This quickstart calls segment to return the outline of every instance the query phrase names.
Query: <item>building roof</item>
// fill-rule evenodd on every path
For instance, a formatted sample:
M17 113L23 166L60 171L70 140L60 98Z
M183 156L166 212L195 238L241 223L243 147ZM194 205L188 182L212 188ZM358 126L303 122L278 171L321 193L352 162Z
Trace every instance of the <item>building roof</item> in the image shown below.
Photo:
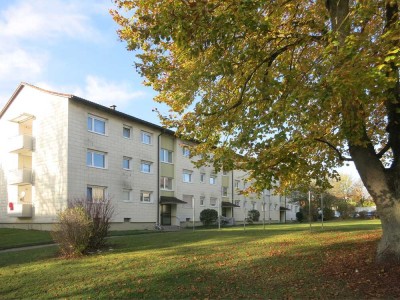
M240 206L230 202L222 201L221 206L224 207L240 207Z
M188 202L179 199L175 197L161 196L160 199L160 204L185 204Z
M171 135L175 135L175 132L155 124L135 117L105 106L99 104L80 97L76 96L72 94L61 93L44 89L25 82L21 82L13 94L0 112L0 118L2 117L14 100L25 86L30 87L45 93L57 96L66 98L69 100L89 106L110 114L138 123L145 125Z

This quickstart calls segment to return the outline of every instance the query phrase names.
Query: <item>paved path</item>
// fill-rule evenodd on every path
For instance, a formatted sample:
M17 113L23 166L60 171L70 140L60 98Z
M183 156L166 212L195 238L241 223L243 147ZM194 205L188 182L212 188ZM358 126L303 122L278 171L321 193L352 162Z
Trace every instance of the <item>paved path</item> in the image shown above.
M45 244L41 245L29 246L13 248L2 250L0 250L0 255L1 253L14 252L26 250L42 248L46 247L55 246L57 245L53 243L49 244Z

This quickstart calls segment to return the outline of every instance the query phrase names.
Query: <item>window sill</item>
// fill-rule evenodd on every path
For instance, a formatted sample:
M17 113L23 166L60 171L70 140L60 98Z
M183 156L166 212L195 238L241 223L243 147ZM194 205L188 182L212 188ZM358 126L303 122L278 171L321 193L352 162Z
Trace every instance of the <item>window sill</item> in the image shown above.
M88 132L98 135L103 136L107 136L109 135L105 134L93 131L88 130Z
M87 167L95 169L106 170L108 169L106 168L101 167L91 166L87 165Z

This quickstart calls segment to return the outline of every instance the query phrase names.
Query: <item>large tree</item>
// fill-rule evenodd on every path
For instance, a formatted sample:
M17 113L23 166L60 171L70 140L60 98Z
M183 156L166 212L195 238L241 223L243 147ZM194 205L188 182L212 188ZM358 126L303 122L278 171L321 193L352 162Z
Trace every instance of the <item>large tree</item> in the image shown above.
M354 0L267 0L142 0L116 1L119 9L111 12L116 22L120 24L119 37L126 41L129 50L138 50L136 67L158 94L155 100L170 105L171 114L163 116L164 125L175 128L180 136L200 142L193 153L203 153L203 162L212 156L216 167L248 169L260 190L276 180L285 188L295 184L313 181L323 186L329 178L338 175L332 170L347 160L353 160L364 184L375 201L382 222L383 234L378 247L378 259L400 261L400 154L399 37L399 0L358 1Z

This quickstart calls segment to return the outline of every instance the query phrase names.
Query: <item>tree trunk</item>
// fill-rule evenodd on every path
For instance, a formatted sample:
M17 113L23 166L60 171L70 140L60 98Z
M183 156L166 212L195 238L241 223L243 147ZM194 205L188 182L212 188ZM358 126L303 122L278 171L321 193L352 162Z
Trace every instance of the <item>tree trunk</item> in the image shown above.
M387 207L379 210L379 215L381 220L382 228L383 233L380 241L378 245L377 256L378 262L393 262L400 263L400 205L398 201L391 207Z
M377 212L381 220L382 228L382 235L381 240L378 245L377 254L377 262L400 262L400 202L396 195L397 195L396 187L394 178L394 174L390 174L384 167L376 155L372 146L367 147L357 146L350 146L350 153L353 159L358 172L364 184L374 201L377 207Z

